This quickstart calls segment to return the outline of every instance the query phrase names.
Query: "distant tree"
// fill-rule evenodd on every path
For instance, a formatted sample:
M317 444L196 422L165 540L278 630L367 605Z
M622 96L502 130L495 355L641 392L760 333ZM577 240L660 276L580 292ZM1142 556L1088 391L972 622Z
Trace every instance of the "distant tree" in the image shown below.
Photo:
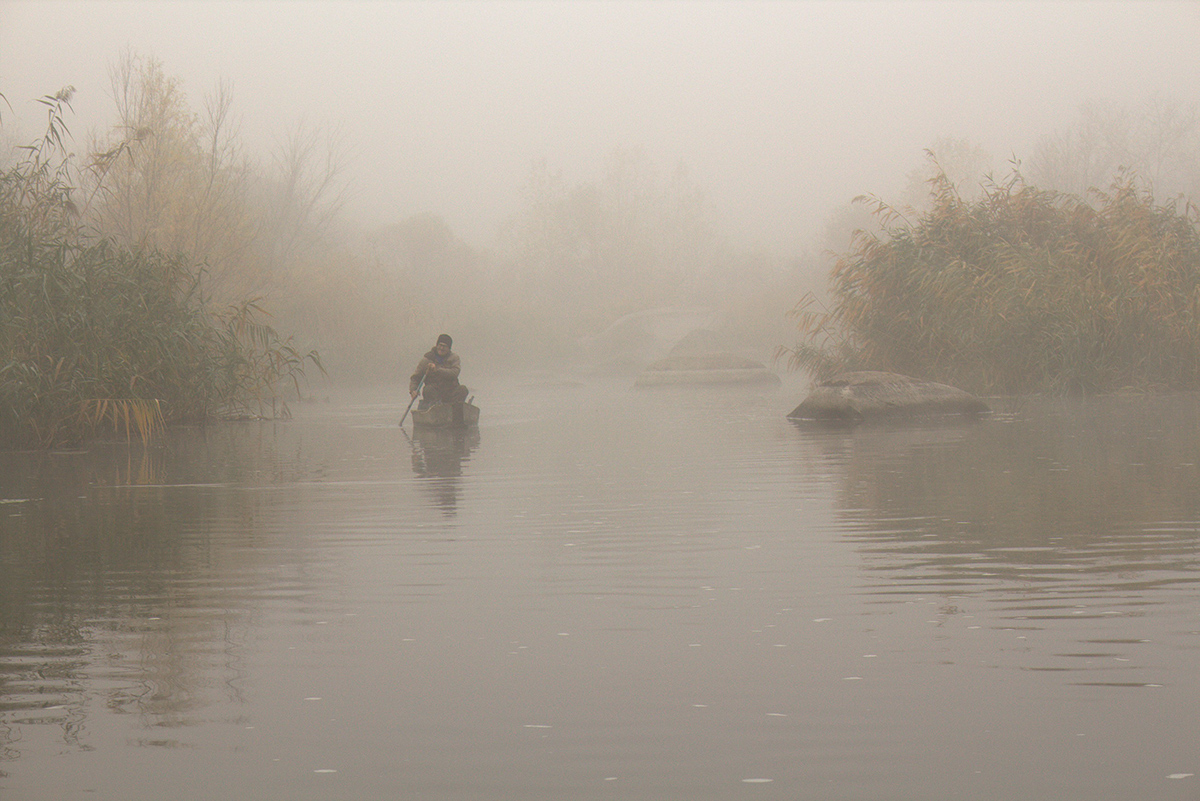
M349 162L343 133L337 129L300 120L273 151L270 170L260 178L257 194L262 198L264 209L262 247L271 275L283 271L302 249L312 246L330 235L343 206L346 193L345 173Z
M1032 181L1045 188L1086 197L1091 190L1107 186L1121 172L1134 174L1159 197L1165 199L1182 194L1193 199L1200 199L1200 111L1197 104L1182 106L1159 97L1138 104L1122 105L1092 101L1081 106L1075 121L1067 128L1041 138L1025 168Z
M457 291L467 290L478 277L481 257L457 237L441 217L431 212L414 214L398 223L384 227L368 235L367 239L372 258L382 269L411 283L419 290L437 291L438 287L455 286Z
M598 182L572 184L544 163L534 164L522 192L524 206L508 232L503 249L519 278L520 291L530 304L540 308L561 307L570 319L610 320L625 313L662 304L695 299L709 289L714 276L711 268L721 249L714 221L703 192L682 165L664 181L639 151L617 149L609 156L603 176Z
M402 342L414 342L411 348L426 346L431 331L454 330L463 342L479 339L489 325L493 326L491 337L495 337L494 323L502 317L498 309L498 295L488 284L485 257L462 241L439 215L425 211L365 234L363 260L373 277L362 304L379 310L375 333L363 331L363 349L380 352L369 344L372 338L387 350L380 354L382 364L392 365Z
M205 290L222 301L274 292L296 279L299 267L316 261L302 251L322 249L338 215L345 190L345 149L338 132L300 122L276 147L268 169L259 169L243 150L234 117L232 88L224 82L204 98L201 112L193 111L178 79L167 75L161 62L126 51L109 70L118 121L91 144L87 215L97 232L129 247L147 247L182 255L205 270Z
M179 80L166 75L159 60L140 58L127 50L109 71L118 121L91 145L87 214L96 231L129 248L148 248L186 256L188 261L206 266L209 290L226 300L262 290L262 275L253 275L254 261L250 256L262 225L251 201L253 170L241 150L231 117L232 96L229 87L223 84L205 100L203 114L192 112Z

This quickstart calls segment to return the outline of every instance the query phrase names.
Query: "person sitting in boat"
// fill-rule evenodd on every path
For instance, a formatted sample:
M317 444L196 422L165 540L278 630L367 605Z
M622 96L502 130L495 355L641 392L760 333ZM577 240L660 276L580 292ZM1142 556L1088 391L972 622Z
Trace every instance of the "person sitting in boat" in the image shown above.
M467 387L459 383L460 359L458 355L452 352L452 338L447 334L441 334L438 338L435 347L421 358L416 369L410 378L410 397L415 399L420 390L421 400L418 408L423 409L436 403L460 403L466 400L468 393Z

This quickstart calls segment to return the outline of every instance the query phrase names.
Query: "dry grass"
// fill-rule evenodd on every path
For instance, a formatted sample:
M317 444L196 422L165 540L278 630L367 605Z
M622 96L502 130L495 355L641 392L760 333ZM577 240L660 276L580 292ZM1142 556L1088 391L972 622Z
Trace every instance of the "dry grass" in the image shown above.
M1200 232L1196 208L1190 204L1161 205L1129 175L1119 177L1108 192L1096 192L1092 205L1075 196L1040 190L1015 175L1006 183L993 185L976 201L964 202L944 177L933 180L933 208L912 223L878 200L866 200L884 224L884 235L861 234L831 272L832 305L825 307L807 294L792 312L801 336L797 346L780 350L793 368L806 368L821 376L843 369L875 369L904 373L984 392L1098 392L1130 387L1149 389L1195 389L1200 383Z
M306 362L321 367L317 353L302 354L260 319L265 313L254 300L215 312L201 291L202 270L185 260L155 251L122 249L82 227L72 197L70 161L61 148L65 131L61 115L71 96L66 92L43 99L51 119L44 139L24 149L26 157L0 175L0 447L47 447L75 444L104 430L145 441L172 421L278 410L281 386L302 378Z

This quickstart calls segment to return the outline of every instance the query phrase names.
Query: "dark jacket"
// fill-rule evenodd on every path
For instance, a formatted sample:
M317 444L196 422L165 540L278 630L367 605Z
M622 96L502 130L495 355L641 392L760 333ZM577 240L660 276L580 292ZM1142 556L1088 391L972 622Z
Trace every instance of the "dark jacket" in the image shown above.
M458 355L452 351L444 357L439 356L435 350L431 350L422 357L410 379L410 393L416 390L423 374L425 377L425 393L427 397L445 397L459 385L458 378L460 371L460 360ZM436 369L425 372L432 364Z

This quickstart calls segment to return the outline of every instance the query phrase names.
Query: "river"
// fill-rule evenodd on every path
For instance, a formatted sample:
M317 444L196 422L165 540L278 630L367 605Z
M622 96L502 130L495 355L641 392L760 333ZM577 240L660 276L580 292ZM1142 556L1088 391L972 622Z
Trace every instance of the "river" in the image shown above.
M499 380L474 387L482 415L478 431L421 433L396 426L408 398L384 389L349 391L293 407L294 420L174 429L152 448L100 442L83 452L0 454L0 796L7 801L54 799L453 799L531 801L571 799L1194 799L1200 796L1200 406L1197 396L997 400L993 417L976 423L814 430L786 420L803 387L633 390L629 380L584 377L576 381Z

